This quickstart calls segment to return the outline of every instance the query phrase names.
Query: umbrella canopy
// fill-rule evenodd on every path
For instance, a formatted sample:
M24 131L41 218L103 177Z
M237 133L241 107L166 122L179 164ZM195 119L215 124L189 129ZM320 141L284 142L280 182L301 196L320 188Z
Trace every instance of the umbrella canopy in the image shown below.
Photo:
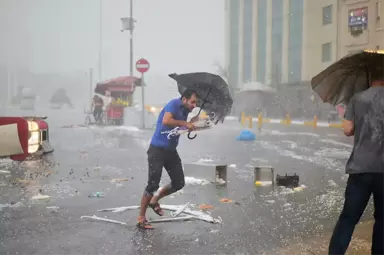
M125 92L130 93L134 92L136 86L140 86L140 78L133 76L122 76L120 77L119 77L102 82L98 83L95 89L95 93L99 94L104 95L107 90L113 92Z
M375 51L365 50L357 53L348 55L340 60L336 62L314 77L311 81L312 88L320 97L323 101L335 105L342 103L348 104L349 100L357 93L365 90L369 88L370 80L370 75L372 72L377 73L384 73L384 51Z
M230 114L231 108L233 104L233 100L230 93L228 85L219 75L203 72L197 72L199 73L172 74L168 75L176 81L177 81L179 94L183 94L187 89L190 89L196 91L199 97L198 107L199 107L209 114L213 113L215 122L217 124L219 120L223 121L226 116Z

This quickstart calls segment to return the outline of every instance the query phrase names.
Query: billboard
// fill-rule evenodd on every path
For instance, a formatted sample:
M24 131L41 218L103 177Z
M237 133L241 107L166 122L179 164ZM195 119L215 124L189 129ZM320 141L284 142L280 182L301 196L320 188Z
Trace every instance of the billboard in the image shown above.
M348 20L348 26L351 27L363 27L364 29L367 27L368 23L368 7L361 7L363 8L354 9L349 11Z

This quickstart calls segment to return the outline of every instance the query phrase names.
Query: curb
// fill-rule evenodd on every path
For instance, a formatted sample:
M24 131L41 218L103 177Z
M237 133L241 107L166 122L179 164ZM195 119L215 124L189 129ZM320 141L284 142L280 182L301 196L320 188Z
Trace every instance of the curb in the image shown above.
M337 123L330 123L322 121L321 122L317 121L317 120L316 116L313 121L308 121L292 120L288 118L286 119L280 119L258 118L253 118L249 116L244 116L241 122L242 126L246 126L246 123L248 123L247 127L252 128L252 123L256 123L259 125L259 129L263 123L268 124L281 124L289 126L290 125L295 125L310 126L315 128L318 127L338 128L342 128L342 124L341 122ZM237 117L231 116L227 116L225 120L232 120L230 121L237 120L238 122L239 118Z

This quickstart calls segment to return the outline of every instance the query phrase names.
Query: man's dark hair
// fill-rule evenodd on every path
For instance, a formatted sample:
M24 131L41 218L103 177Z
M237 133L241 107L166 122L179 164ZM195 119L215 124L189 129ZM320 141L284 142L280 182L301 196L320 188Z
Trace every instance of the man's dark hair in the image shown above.
M188 89L186 90L182 93L181 99L182 98L190 99L192 96L192 95L196 95L196 97L198 97L198 93L197 92L193 90Z

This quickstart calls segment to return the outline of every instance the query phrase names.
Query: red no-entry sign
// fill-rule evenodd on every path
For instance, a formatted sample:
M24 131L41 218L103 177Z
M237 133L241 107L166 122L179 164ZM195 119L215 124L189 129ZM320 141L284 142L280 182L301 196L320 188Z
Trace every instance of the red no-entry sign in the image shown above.
M136 63L136 68L138 72L143 73L147 72L149 70L150 66L149 61L143 58L141 59L139 59Z

